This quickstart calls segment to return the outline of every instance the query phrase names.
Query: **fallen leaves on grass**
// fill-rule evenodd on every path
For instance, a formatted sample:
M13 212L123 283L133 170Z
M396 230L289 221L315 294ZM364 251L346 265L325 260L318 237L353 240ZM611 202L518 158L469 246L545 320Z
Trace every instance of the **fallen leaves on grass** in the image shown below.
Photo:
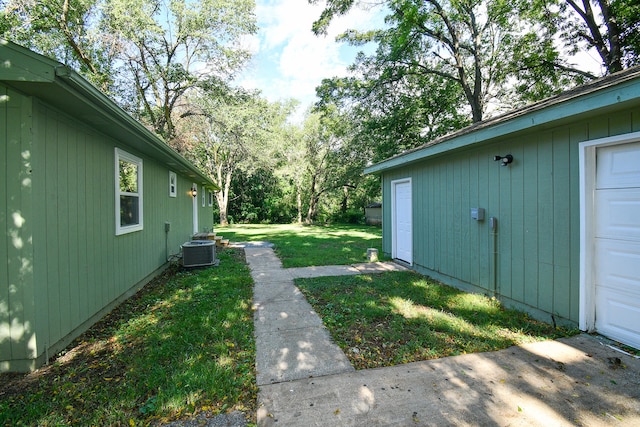
M367 369L476 352L492 351L527 342L570 335L577 331L558 328L531 318L524 313L505 309L498 300L481 295L466 293L412 272L396 272L377 275L326 277L296 280L296 284L320 316L336 342L343 350L356 369Z
M188 271L167 271L111 312L52 360L51 364L29 374L0 374L0 425L145 425L192 417L204 410L213 415L234 410L253 413L256 399L254 364L253 319L250 307L252 282L241 252L227 250L220 255L222 268Z

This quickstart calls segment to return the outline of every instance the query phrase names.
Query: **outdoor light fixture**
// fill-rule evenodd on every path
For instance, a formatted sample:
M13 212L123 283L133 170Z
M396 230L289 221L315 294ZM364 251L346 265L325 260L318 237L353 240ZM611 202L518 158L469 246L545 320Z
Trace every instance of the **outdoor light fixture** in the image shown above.
M511 163L513 162L513 156L510 154L505 155L507 156L494 156L494 161L501 161L501 166L506 166Z
M191 190L191 194L194 199L197 195L197 189L195 185L194 185Z

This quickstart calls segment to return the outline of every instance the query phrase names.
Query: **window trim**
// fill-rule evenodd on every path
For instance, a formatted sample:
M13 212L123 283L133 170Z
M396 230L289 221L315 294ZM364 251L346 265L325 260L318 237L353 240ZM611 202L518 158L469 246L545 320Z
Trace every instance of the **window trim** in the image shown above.
M213 206L213 200L214 200L213 196L213 192L212 190L208 190L208 206L211 207Z
M206 207L206 189L204 185L202 187L202 207Z
M169 197L173 197L173 198L177 197L177 175L175 172L169 171Z
M115 180L115 215L116 235L120 235L143 230L143 163L142 159L116 147L115 150ZM120 192L120 180L119 165L121 160L136 164L137 166L137 185L138 191L135 193ZM133 225L121 226L120 199L121 195L133 195L138 197L138 214L139 222Z

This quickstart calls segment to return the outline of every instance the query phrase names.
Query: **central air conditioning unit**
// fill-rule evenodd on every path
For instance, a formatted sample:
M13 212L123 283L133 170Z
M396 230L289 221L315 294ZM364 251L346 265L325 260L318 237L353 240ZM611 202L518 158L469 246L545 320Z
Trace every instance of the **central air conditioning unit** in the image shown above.
M214 241L202 240L204 241L194 241L186 242L181 246L183 251L183 266L186 267L210 266L216 264L215 250L216 246Z

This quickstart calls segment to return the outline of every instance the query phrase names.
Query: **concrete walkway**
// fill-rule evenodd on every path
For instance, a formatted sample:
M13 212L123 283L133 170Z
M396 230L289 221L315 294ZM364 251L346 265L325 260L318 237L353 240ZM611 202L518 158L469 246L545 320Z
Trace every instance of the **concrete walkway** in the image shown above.
M329 266L283 269L280 261L268 245L245 246L245 254L255 283L253 307L255 311L256 357L257 381L258 386L313 377L317 377L354 371L346 356L332 340L322 321L294 284L293 279L303 277L337 276L389 271L398 271L406 269L393 263L368 263L349 266Z
M640 426L640 360L612 349L606 340L584 334L566 339L523 345L496 352L464 355L377 369L355 371L342 351L335 345L320 319L293 283L293 278L345 275L400 270L405 268L392 263L382 263L285 269L268 244L245 246L245 252L255 283L254 293L257 383L258 387L258 426L508 426Z

